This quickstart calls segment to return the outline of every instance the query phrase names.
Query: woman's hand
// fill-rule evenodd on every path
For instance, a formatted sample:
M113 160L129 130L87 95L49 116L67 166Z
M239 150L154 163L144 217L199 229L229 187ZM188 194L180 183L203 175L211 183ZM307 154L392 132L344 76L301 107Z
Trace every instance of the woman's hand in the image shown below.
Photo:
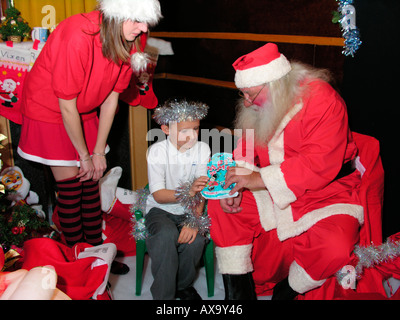
M107 168L106 157L104 153L93 153L92 157L92 161L94 168L93 176L92 180L96 181L100 180L104 173Z
M80 163L79 174L78 172L77 178L79 178L81 182L91 180L93 176L95 170L92 161L91 157L88 156L87 158L81 158Z

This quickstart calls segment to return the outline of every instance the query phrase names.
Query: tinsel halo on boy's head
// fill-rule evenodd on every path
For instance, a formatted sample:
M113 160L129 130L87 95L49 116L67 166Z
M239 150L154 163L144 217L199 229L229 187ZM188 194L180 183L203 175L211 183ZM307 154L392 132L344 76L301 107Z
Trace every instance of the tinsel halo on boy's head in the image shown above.
M173 99L169 100L162 105L156 108L154 112L153 119L160 125L169 125L170 122L177 122L190 121L201 120L205 118L207 114L209 108L206 104L199 102L188 101L184 99L183 100Z

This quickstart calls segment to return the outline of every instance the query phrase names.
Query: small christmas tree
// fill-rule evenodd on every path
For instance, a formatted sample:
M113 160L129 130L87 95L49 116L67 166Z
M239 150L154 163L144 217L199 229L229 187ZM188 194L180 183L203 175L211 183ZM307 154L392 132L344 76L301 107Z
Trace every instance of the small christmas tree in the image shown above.
M29 26L27 21L21 17L20 11L14 7L11 7L5 10L5 16L1 18L0 36L2 40L10 40L7 38L14 36L20 37L20 41L30 36L31 29Z

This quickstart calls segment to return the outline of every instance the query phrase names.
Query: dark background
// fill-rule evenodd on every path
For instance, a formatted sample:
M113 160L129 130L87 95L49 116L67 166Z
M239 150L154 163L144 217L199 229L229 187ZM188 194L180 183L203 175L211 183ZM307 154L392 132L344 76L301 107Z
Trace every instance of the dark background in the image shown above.
M397 195L400 194L398 161L395 154L398 136L397 132L400 106L397 101L399 65L397 61L398 53L395 47L399 34L400 0L357 0L353 2L357 12L357 25L360 29L362 44L355 57L345 57L342 53L342 48L338 47L277 43L281 52L290 60L298 60L318 67L331 69L335 80L333 85L344 98L347 104L351 128L355 131L376 137L381 143L381 155L385 172L385 191L383 221L383 232L386 237L400 230L400 215L397 205ZM160 0L164 17L160 23L153 31L186 32L223 32L341 37L340 25L331 23L332 11L338 10L338 3L334 0L212 0ZM171 56L160 56L156 73L169 73L193 76L226 81L234 81L234 71L231 65L239 57L263 45L263 42L235 40L187 39L164 38L171 42L175 55ZM231 89L158 78L154 82L154 90L160 103L171 97L184 97L205 102L210 106L210 113L202 124L202 128L211 128L217 126L232 128L238 91ZM123 174L119 186L130 189L128 106L121 105L110 135L109 143L112 151L108 157L110 168L118 165L123 167ZM46 188L53 188L45 179L42 167L21 159L16 153L19 134L19 126L12 124L12 136L16 166L21 166L26 176L32 183L31 189L39 194L41 202L46 207L47 203Z

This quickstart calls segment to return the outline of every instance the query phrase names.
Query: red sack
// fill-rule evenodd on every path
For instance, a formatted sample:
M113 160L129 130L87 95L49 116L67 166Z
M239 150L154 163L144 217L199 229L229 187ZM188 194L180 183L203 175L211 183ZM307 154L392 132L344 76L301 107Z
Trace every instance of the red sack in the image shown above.
M29 240L24 243L23 258L23 263L22 268L29 270L35 267L50 265L54 267L58 276L57 287L66 294L73 300L104 299L106 294L93 297L97 289L103 284L106 276L108 280L108 265L104 264L98 265L93 263L98 259L93 257L78 259L78 255L86 249L93 246L85 243L79 243L71 248L65 245L48 238L37 238Z

